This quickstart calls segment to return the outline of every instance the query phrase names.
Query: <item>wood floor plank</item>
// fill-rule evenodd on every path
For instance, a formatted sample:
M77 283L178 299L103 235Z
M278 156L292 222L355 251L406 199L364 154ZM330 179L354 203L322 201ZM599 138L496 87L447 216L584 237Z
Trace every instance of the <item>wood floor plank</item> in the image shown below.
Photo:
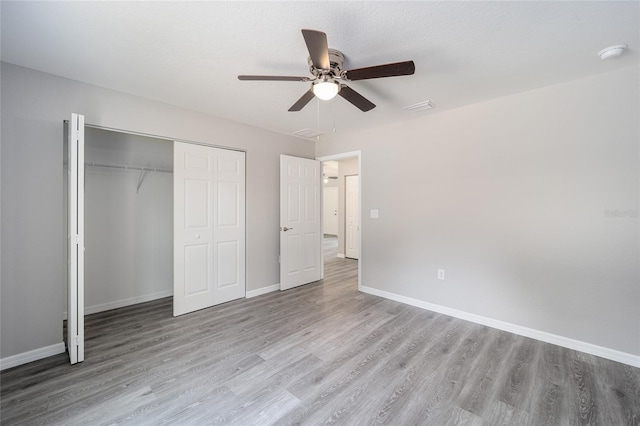
M474 361L470 372L466 379L462 390L458 398L457 404L463 409L469 412L480 416L484 413L494 397L496 390L499 385L498 380L500 376L500 372L504 371L505 359L509 359L508 358L515 345L515 342L518 337L510 333L494 329L487 328L487 334L484 338L486 344L483 351L479 353Z
M601 404L603 416L602 421L611 424L621 424L640 425L640 369L635 368L610 362L598 357L596 369L607 373L595 375L594 378L599 381L600 394L603 401Z
M541 345L537 342L528 338L521 338L515 353L506 377L502 382L498 389L498 399L509 406L518 408L526 412L530 411L531 396L534 389L533 385L536 372L535 368L538 360L539 352Z
M174 318L171 297L86 316L86 361L71 367L63 354L0 372L0 424L5 425L163 425L255 424L408 425L625 425L640 426L640 369L358 292L357 261L337 258L336 238L324 240L325 279L290 290L235 301Z

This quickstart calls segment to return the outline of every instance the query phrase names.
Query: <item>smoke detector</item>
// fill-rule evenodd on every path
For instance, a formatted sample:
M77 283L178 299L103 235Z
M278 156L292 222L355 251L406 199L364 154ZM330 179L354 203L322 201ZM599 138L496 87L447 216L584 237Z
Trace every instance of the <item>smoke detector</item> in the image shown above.
M625 43L620 45L616 45L608 47L600 51L598 54L601 59L604 60L617 57L621 55L628 47Z

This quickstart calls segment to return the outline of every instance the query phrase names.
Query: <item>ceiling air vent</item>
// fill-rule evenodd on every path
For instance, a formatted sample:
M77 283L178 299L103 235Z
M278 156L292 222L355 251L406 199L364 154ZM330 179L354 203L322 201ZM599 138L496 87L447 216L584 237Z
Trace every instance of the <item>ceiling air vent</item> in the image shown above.
M312 129L307 128L300 130L292 133L294 134L292 135L304 138L315 138L321 135L322 134L320 131Z
M434 104L430 101L426 101L418 103L408 106L404 107L405 110L411 112L416 113L420 112L434 108Z

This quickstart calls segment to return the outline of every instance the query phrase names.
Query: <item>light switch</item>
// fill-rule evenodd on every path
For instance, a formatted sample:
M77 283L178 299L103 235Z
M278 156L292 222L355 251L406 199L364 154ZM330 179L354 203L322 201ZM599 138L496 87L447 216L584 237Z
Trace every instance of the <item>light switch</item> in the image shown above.
M379 217L379 211L377 209L374 209L370 210L370 218L374 219L378 219Z

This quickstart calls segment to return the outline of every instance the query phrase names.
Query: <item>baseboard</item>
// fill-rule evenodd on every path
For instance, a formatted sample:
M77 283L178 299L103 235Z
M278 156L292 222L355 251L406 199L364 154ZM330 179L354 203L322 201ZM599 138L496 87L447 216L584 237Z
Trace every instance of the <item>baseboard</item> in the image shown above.
M276 291L280 289L280 284L274 284L274 285L263 287L258 289L252 290L246 292L246 298L250 298L262 295L271 292Z
M337 253L336 257L338 258L342 258L342 259L346 258L345 254L341 253Z
M4 370L10 368L59 354L64 353L66 348L64 342L61 342L56 344L44 347L18 354L0 359L0 370Z
M436 312L508 332L564 347L615 361L636 367L640 367L640 356L635 355L558 335L486 317L431 303L366 286L360 286L359 290L363 292L399 302L424 309Z
M97 305L85 306L85 315L88 315L132 305L151 301L171 296L173 295L173 289L139 296L131 298L119 300ZM67 320L67 313L66 310L63 314L63 319Z

